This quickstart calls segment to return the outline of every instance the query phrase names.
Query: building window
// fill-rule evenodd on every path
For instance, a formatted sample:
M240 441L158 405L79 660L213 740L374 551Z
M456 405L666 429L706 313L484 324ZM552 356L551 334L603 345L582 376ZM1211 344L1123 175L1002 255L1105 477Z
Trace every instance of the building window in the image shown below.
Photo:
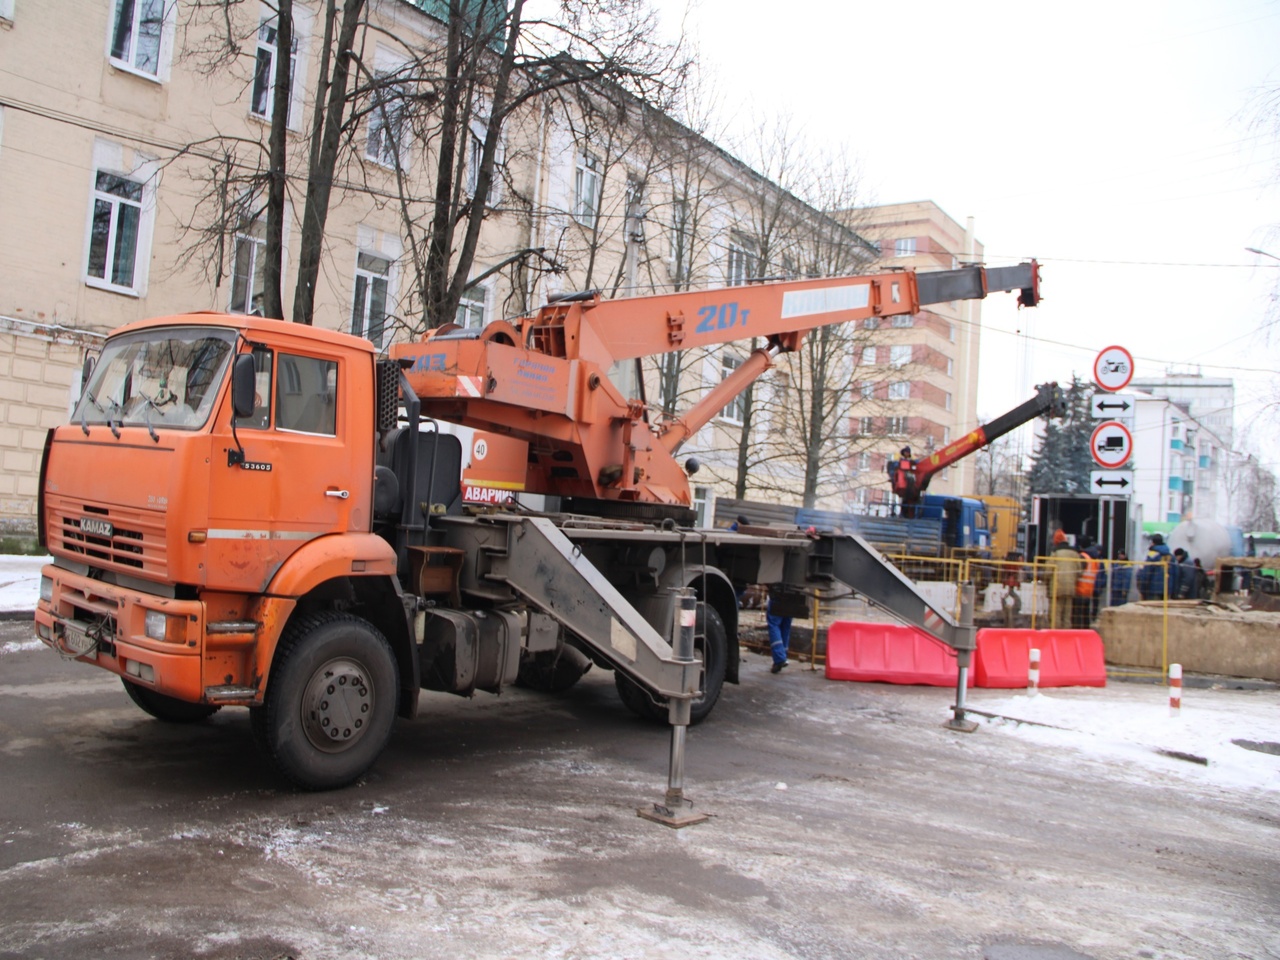
M745 416L744 394L740 393L728 402L721 412L721 418L734 424L742 424ZM741 366L742 360L738 357L726 352L721 357L721 381L725 380Z
M588 151L582 151L578 157L575 178L574 215L578 221L589 228L594 228L600 207L602 187L602 175L600 159Z
M756 277L758 271L755 245L745 238L735 234L730 241L726 271L726 282L730 285L741 285Z
M868 317L863 322L863 328L867 330L874 330L879 328L879 318L873 317Z
M953 394L947 391L944 395L944 406L946 411L951 411L953 408Z
M382 256L361 252L357 255L351 328L352 335L365 337L380 349L384 338L391 265L390 260Z
M889 400L904 400L910 398L910 381L898 381L889 384L888 393Z
M944 446L950 443L951 438L950 433L950 428L944 425L942 435L942 441Z
M862 349L860 363L865 366L875 366L877 357L876 347L872 346L867 346Z
M858 423L858 431L861 436L875 436L875 427L874 418L870 417L860 417Z
M366 149L366 157L384 166L397 167L404 141L407 103L404 89L399 85L387 82L386 76L380 76L371 98Z
M461 327L478 329L484 327L486 320L487 290L479 285L463 290L454 321Z
M139 254L139 242L144 192L144 184L126 177L99 170L96 174L87 268L88 277L116 288L136 291L135 273Z
M264 271L266 250L265 225L261 220L246 225L235 235L231 282L230 312L258 316L263 316L262 309L264 286Z
M954 323L947 323L948 334L948 338L950 342L955 343L955 327Z
M954 358L947 358L946 363L946 376L954 378Z
M863 399L874 399L875 385L873 381L864 381L860 386L860 394Z
M625 215L625 235L624 240L628 242L643 243L645 239L644 234L645 211L644 206L644 184L638 179L629 175L626 182L624 205Z
M278 50L278 28L276 18L262 21L258 34L255 70L252 88L251 114L265 120L270 120L273 112L275 81L276 58ZM297 37L295 33L291 49L291 85L296 72ZM291 127L293 117L291 89L289 116L286 121Z
M670 261L675 267L679 268L689 260L690 248L690 205L688 199L674 199L672 203L671 227L669 257Z
M467 137L468 149L466 168L466 180L465 191L468 196L474 197L478 189L483 151L483 141L473 129Z
M707 507L708 501L711 497L711 488L707 486L693 486L693 505L696 517L695 526L700 527L707 527Z
M14 18L14 0L0 0L0 19L12 22Z
M896 239L894 248L896 257L902 257L915 255L917 251L917 247L916 238L912 237Z
M889 417L887 420L887 435L892 436L903 436L907 434L908 430L908 418L904 417Z
M902 345L894 345L890 347L890 365L894 367L903 367L910 363L912 359L912 346L908 344Z
M110 58L117 66L158 79L161 69L161 52L166 13L164 0L116 0L111 26L110 47Z
M907 314L905 315L896 315L891 318L891 326L898 328L909 328L914 326L914 315Z
M858 454L856 462L858 471L866 471L870 469L871 463L871 454L865 451Z

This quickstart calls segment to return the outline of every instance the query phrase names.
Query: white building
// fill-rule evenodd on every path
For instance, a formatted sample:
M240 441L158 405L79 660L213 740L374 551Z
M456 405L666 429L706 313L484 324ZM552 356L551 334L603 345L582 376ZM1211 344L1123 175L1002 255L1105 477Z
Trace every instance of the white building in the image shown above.
M1234 381L1228 378L1210 378L1195 374L1179 374L1162 377L1136 378L1129 383L1129 388L1167 399L1180 406L1199 423L1213 431L1227 449L1234 447L1233 416L1235 401Z
M1135 391L1136 407L1131 427L1133 436L1134 502L1141 506L1143 519L1149 523L1175 523L1193 516L1227 524L1230 520L1226 486L1229 445L1215 428L1192 415L1185 406L1167 397ZM1207 416L1216 416L1222 408L1209 407L1217 412Z

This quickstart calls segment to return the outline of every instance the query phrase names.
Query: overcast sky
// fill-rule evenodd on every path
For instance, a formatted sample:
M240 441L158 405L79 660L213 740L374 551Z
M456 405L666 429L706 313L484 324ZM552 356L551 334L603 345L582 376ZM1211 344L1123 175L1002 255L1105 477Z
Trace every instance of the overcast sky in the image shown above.
M814 145L842 145L862 163L868 199L880 203L932 199L959 223L971 216L992 265L1039 257L1045 301L1037 310L1016 312L1008 296L984 304L979 416L987 420L1029 397L1034 383L1090 377L1096 351L1117 342L1134 352L1139 377L1187 371L1236 380L1238 430L1256 422L1266 400L1279 401L1280 324L1268 340L1264 327L1272 293L1280 287L1280 261L1244 252L1249 245L1280 255L1280 126L1254 127L1259 93L1280 88L1280 0L1042 4L991 0L962 4L915 0L909 4L796 0L788 4L745 4L738 0L696 0L685 26L704 72L715 77L728 115L749 130L753 114L788 113ZM686 0L657 0L666 30L678 29ZM1273 469L1280 468L1280 444L1268 441L1263 450ZM1280 434L1280 416L1254 436Z

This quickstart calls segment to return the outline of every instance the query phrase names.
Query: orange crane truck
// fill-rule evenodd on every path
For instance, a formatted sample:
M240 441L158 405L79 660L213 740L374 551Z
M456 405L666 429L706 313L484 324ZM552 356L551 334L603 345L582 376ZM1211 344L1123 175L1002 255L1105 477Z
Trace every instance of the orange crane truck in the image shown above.
M951 645L967 669L972 627L929 605L897 571L857 537L769 536L692 528L687 468L674 459L680 444L812 327L870 317L914 313L924 304L1016 289L1027 306L1038 302L1037 266L813 279L610 302L590 294L563 298L516 322L496 321L478 333L444 327L380 360L370 342L340 333L249 316L197 313L136 322L109 335L68 422L49 433L41 468L40 532L54 562L44 568L35 626L38 637L61 654L118 674L134 703L162 721L195 722L224 707L248 707L255 739L276 769L300 788L325 789L351 783L376 762L398 717L413 717L422 689L471 696L515 681L546 690L567 689L594 663L613 670L622 700L639 715L672 723L667 802L681 801L685 728L710 714L725 682L738 680L737 588L744 583L769 583L778 591L860 592ZM739 370L676 420L651 420L642 399L623 396L606 374L618 360L753 337L766 342ZM526 489L561 497L557 512L462 509L460 442L437 425L446 420L528 440ZM955 715L963 722L963 670Z

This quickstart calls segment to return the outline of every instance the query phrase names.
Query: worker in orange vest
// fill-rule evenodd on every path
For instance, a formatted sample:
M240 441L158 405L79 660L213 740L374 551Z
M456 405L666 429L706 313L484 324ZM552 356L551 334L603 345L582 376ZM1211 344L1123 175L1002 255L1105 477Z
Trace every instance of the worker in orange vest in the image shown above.
M1081 551L1080 555L1082 563L1075 585L1076 601L1076 616L1072 626L1080 628L1089 628L1094 616L1094 593L1100 567L1100 551L1097 546L1091 545Z

